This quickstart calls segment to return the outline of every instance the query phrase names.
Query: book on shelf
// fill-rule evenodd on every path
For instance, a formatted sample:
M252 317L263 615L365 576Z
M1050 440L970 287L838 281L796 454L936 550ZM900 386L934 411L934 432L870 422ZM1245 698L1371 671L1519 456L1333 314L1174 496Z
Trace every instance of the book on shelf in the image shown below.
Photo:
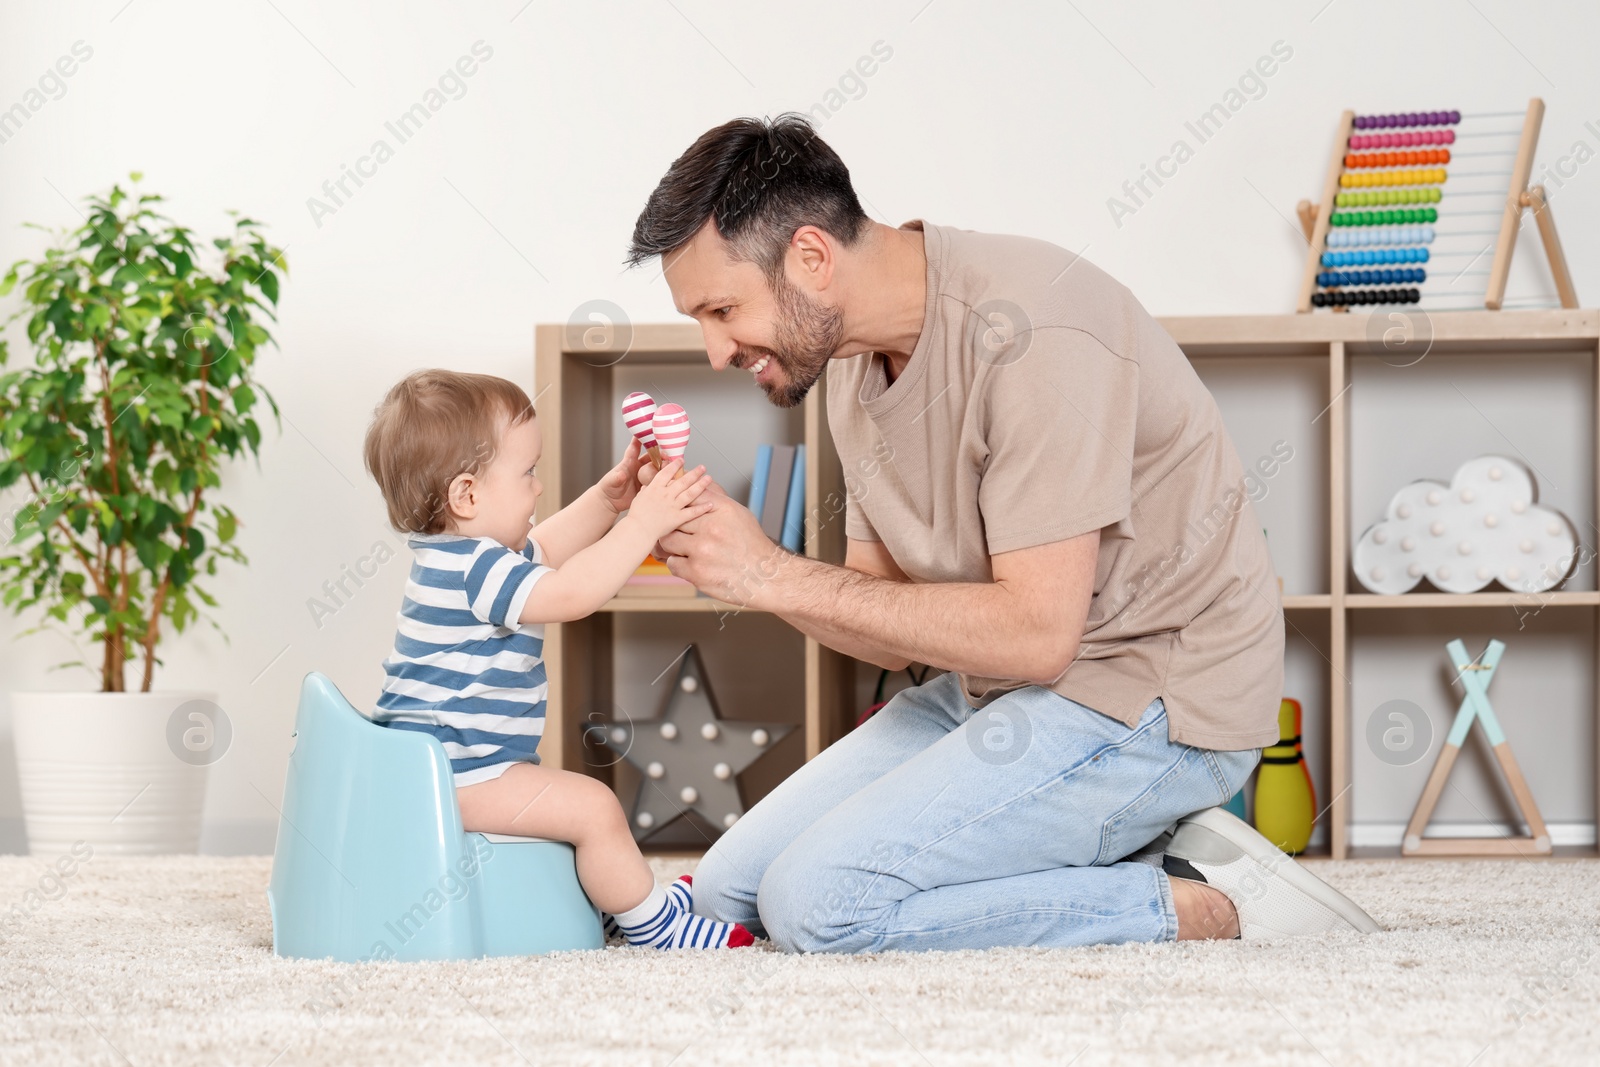
M804 521L806 447L802 444L796 446L793 467L787 494L787 502L782 525L781 546L792 552L799 553L802 549Z
M788 499L788 488L794 466L796 446L785 444L771 445L771 460L762 509L758 516L763 532L774 542L780 541Z
M755 466L752 476L751 488L747 501L747 507L759 520L764 504L767 484L772 461L773 447L769 443L758 446Z
M766 535L789 551L800 553L803 547L806 452L804 445L764 444L758 446L747 503L748 508L757 519Z

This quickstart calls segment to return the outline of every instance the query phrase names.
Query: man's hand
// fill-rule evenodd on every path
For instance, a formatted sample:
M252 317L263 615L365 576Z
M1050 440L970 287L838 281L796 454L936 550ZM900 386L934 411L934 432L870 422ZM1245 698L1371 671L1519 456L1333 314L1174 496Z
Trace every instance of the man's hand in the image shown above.
M667 563L670 573L690 581L707 594L734 603L744 603L703 582L722 582L730 593L754 558L762 559L782 553L761 531L759 522L742 504L733 500L719 484L712 480L707 486L700 500L717 499L719 504L715 511L686 523L659 540L651 554ZM647 462L638 471L638 481L648 485L658 472ZM760 553L759 557L730 556L736 550ZM719 560L707 557L717 552L723 553ZM750 586L751 580L745 576L743 585ZM717 519L715 529L709 524Z

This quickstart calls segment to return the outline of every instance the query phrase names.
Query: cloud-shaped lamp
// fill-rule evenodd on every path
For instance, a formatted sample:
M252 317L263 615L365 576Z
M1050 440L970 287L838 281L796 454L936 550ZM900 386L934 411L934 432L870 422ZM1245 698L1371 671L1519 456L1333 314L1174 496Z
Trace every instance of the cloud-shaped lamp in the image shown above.
M1557 586L1571 574L1577 563L1575 527L1562 512L1538 504L1535 481L1523 463L1494 454L1468 460L1456 471L1448 486L1432 480L1417 480L1395 492L1384 519L1365 530L1352 553L1354 570L1360 585L1377 594L1399 594L1411 591L1424 577L1443 592L1474 593L1496 580L1513 592L1542 592Z

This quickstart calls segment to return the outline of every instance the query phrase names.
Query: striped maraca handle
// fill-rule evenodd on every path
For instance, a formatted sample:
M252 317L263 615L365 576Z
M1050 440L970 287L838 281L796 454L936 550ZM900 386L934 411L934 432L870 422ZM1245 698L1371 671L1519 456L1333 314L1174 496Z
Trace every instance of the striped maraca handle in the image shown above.
M657 410L655 402L648 393L636 391L625 396L622 406L622 414L626 425L632 435L639 440L642 448L646 450L655 468L659 470L664 462L653 432L653 419Z
M688 413L680 405L669 403L659 406L653 417L653 432L660 451L666 461L683 458L690 435L690 425Z

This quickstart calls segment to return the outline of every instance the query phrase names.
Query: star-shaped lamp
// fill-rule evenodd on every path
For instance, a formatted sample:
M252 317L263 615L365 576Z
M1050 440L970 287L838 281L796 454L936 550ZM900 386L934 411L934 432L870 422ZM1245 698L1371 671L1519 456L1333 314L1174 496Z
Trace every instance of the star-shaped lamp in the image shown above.
M636 722L612 720L588 727L591 736L638 768L642 777L630 820L635 841L648 837L692 809L714 827L730 828L744 812L736 777L794 729L794 725L721 719L696 646L691 643L681 656L678 671L657 719Z

